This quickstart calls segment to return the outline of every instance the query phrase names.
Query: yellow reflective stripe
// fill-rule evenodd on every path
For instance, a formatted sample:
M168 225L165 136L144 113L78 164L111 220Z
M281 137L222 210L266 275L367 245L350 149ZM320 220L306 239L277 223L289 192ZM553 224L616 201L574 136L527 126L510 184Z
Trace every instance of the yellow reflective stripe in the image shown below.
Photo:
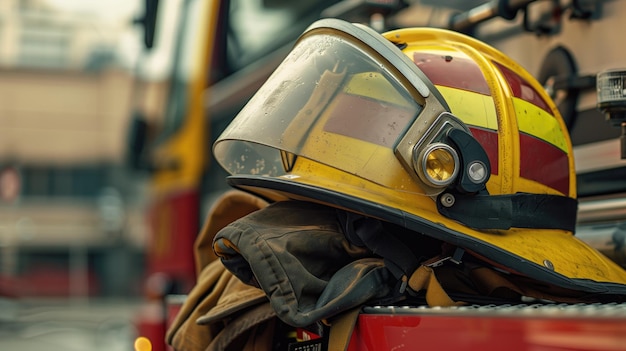
M498 124L495 106L492 97L486 95L444 86L436 86L447 102L453 114L462 120L465 124L478 127L494 130L498 130Z
M355 95L358 95L376 100L383 101L410 108L412 108L412 104L407 101L403 94L402 94L388 81L384 75L378 72L363 72L365 73L354 74L349 80L344 89L344 92Z
M560 125L557 119L546 111L527 101L517 98L513 98L513 103L517 118L519 130L522 132L545 141L559 148L567 154L569 150L567 142Z

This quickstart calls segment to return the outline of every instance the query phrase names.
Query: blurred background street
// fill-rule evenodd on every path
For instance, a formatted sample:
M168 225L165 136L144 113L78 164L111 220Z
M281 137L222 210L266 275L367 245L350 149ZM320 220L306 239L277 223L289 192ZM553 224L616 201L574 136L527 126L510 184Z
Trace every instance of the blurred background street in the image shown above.
M131 350L138 333L135 323L145 303L145 250L149 244L146 226L146 176L130 171L125 163L129 119L139 103L149 112L160 110L171 64L172 33L165 29L150 55L144 54L143 28L136 23L145 13L143 0L82 1L64 0L2 0L0 7L0 350ZM175 16L182 1L169 1L163 6ZM136 98L139 81L145 86L145 100Z
M0 302L3 318L0 322L0 350L21 350L26 351L47 350L51 351L92 350L128 351L133 349L133 344L136 334L132 323L138 310L138 303L126 299L120 300L90 301L59 299L33 300L24 300L12 305L7 302Z

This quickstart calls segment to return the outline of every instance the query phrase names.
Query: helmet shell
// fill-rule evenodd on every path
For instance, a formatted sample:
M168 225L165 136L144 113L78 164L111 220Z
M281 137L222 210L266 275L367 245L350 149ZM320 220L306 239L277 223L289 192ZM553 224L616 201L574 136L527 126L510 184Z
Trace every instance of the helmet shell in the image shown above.
M414 176L409 176L410 168L389 148L370 145L347 135L363 127L355 124L344 124L341 138L327 138L327 131L316 123L299 130L297 139L306 141L297 148L281 148L282 137L274 143L263 138L265 128L274 126L250 127L258 120L279 110L276 100L286 104L292 101L277 93L281 84L273 84L272 89L262 88L216 142L213 149L219 163L232 174L227 180L233 186L275 201L298 199L318 202L385 220L463 248L511 271L563 287L597 293L626 294L626 271L574 236L571 230L526 228L494 229L477 229L445 216L438 210L436 197L426 193ZM380 35L367 28L332 19L315 22L300 39L317 35L336 36L368 45L372 57L384 51L378 65L397 74L405 86L413 87L411 94L417 103L424 106L422 113L434 113L442 108L450 112L465 125L487 154L491 173L485 189L490 195L545 194L576 199L576 187L572 148L566 126L554 103L541 86L524 68L499 51L475 39L453 31L429 28L400 29ZM263 143L262 151L279 150L284 169L282 173L263 172L256 168L254 172L241 171L240 162L247 158L247 152ZM244 141L245 155L230 152L231 141ZM418 117L410 128L429 128ZM298 61L288 56L283 65ZM269 158L263 157L256 165L264 164Z

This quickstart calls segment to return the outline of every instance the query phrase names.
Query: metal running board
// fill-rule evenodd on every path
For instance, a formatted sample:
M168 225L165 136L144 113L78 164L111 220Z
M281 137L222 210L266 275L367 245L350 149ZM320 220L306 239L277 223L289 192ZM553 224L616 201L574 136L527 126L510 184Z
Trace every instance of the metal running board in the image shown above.
M591 317L596 318L622 318L626 319L626 303L617 303L569 304L562 303L558 304L530 304L476 305L445 307L411 306L372 306L363 308L363 313L372 314L434 315L457 316L490 316L513 317L546 317L579 318Z

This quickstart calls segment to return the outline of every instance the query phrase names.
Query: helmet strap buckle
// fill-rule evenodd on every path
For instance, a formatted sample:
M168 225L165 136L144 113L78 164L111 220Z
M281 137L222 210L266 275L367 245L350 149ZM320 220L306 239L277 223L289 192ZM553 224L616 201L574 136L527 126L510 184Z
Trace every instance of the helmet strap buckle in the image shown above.
M465 252L465 250L459 247L455 247L453 254L443 254L430 259L421 264L432 268L442 266L445 262L449 261L457 265L462 263L462 259ZM450 251L449 249L445 251Z

